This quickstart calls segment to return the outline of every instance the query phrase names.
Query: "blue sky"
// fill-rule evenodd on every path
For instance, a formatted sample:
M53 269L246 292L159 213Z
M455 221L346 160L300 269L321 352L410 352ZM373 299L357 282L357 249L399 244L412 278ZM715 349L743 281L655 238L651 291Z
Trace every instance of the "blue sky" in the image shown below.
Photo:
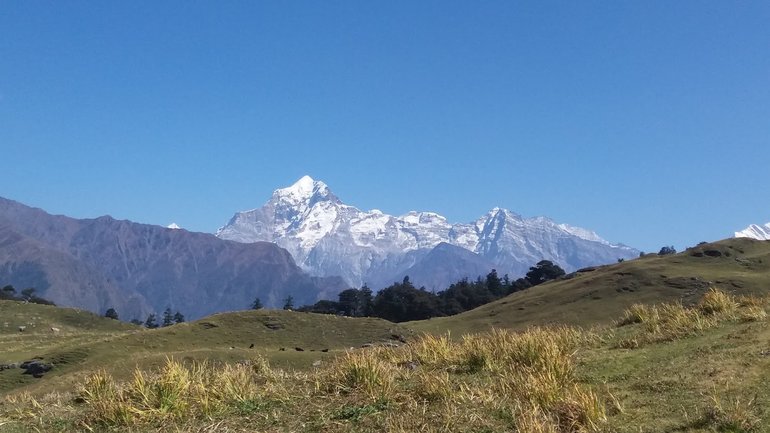
M595 230L603 237L651 252L671 243L680 249L700 241L721 239L751 223L770 222L770 1L571 1L187 2L28 2L0 4L0 196L73 217L110 216L163 226L173 221L191 230L213 232L237 211L261 206L275 188L289 185L306 173L323 181L347 204L398 214L414 209L437 211L453 222L472 221L496 205L529 216L542 216Z

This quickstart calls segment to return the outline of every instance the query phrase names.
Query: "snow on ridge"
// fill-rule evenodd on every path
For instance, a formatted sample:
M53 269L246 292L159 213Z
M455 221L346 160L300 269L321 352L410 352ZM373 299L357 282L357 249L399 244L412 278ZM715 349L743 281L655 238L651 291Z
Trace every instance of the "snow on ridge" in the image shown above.
M568 233L578 237L585 240L602 243L606 245L610 245L610 243L604 239L600 237L597 233L591 230L585 229L580 227L572 226L568 224L558 224L558 227Z
M166 228L171 229L177 230L182 228L179 225L174 222L173 222L166 227Z
M308 175L305 175L289 187L277 189L273 192L273 197L282 198L292 203L299 203L308 199L316 195L326 196L330 193L328 187L323 181L316 181Z
M558 224L545 217L526 218L506 209L495 207L475 221L468 223L449 223L445 217L435 212L411 211L399 216L389 215L377 209L365 211L343 203L331 192L325 183L304 176L291 186L276 190L262 208L237 213L217 234L220 238L242 242L271 241L288 250L299 266L315 275L323 276L340 275L355 287L366 281L383 281L411 266L422 254L442 243L447 243L470 251L493 263L500 272L521 273L540 259L571 260L576 262L560 262L567 270L600 263L614 262L618 258L630 258L639 251L613 245L601 238L593 231L564 224ZM585 252L579 258L555 242L566 236L572 236L596 242L595 246L584 246ZM585 264L585 257L593 257L595 262Z
M760 240L770 240L770 222L763 225L752 224L745 229L734 233L735 238L742 237L755 239Z

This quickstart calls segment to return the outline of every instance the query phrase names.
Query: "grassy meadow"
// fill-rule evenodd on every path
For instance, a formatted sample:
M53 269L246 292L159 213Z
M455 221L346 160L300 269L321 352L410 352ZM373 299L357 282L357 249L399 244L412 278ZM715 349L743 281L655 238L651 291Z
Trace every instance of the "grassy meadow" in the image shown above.
M453 334L480 332L495 327L509 329L524 329L534 325L565 324L583 326L605 325L612 322L634 303L681 302L688 306L698 301L711 286L740 294L765 294L770 287L770 241L737 238L696 246L678 254L669 256L647 255L642 258L615 264L582 270L572 274L567 278L533 287L455 316L435 318L406 324L411 329L438 334L450 329Z
M700 246L674 256L645 258L577 273L568 279L545 284L458 316L398 325L387 321L268 310L227 313L155 330L146 330L74 310L15 303L0 303L0 310L15 323L0 331L0 363L38 357L56 366L40 380L22 374L20 369L0 371L0 432L465 432L770 432L770 329L768 325L770 243L732 240ZM21 334L11 326L23 319L35 326Z

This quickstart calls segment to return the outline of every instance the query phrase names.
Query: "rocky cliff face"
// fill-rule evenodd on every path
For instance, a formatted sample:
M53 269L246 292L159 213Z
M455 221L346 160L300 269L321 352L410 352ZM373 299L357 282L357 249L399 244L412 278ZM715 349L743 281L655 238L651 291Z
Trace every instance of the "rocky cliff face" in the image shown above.
M292 186L276 190L268 201L261 208L237 213L217 234L220 238L242 242L271 241L288 250L302 268L317 276L341 275L350 285L359 286L365 283L376 289L401 279L408 270L420 275L417 279L410 275L415 284L440 289L455 280L440 269L453 268L452 277L459 275L475 278L480 268L487 267L481 275L487 274L494 266L500 274L522 275L537 262L544 259L553 260L568 271L587 266L607 263L638 256L639 252L632 248L607 242L592 231L554 222L547 218L524 218L508 210L495 208L474 222L466 224L451 224L443 216L430 212L412 212L396 217L374 210L366 212L343 203L324 183L305 176ZM473 260L466 255L442 251L440 255L429 253L442 243L461 248L477 256Z
M292 295L298 305L333 296L345 287L341 279L312 277L301 271L288 252L269 242L245 244L223 240L212 235L118 220L108 217L79 220L61 216L54 216L9 200L0 199L0 284L13 284L20 287L34 286L42 295L61 305L81 307L100 313L111 307L116 308L122 318L144 318L149 311L159 312L168 307L180 311L189 318L197 318L219 311L246 309L258 296L265 306L280 306L287 296Z

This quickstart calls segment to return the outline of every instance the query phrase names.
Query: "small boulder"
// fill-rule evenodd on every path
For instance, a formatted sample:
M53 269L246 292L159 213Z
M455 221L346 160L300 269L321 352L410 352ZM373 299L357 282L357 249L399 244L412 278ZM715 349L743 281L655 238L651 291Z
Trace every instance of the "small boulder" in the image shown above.
M10 363L6 364L0 364L0 371L18 368L19 365L16 363Z
M29 374L36 378L41 378L46 373L52 369L54 365L44 363L39 360L33 360L29 361L26 361L19 366L26 371L22 374Z

